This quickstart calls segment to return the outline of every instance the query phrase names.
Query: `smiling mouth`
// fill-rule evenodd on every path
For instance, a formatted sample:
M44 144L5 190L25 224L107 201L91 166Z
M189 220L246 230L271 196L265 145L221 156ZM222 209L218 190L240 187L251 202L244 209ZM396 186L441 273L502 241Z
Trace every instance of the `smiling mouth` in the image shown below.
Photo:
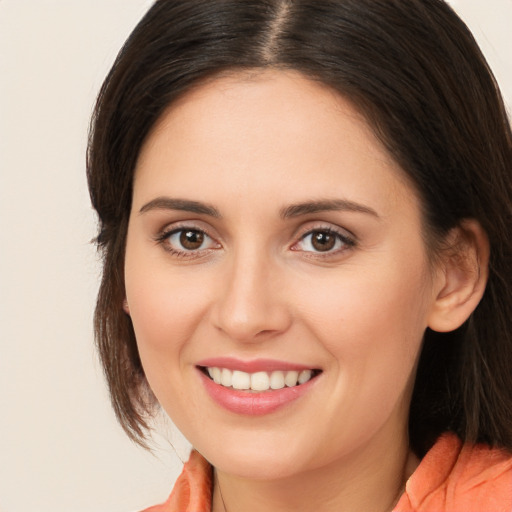
M299 386L308 382L320 374L322 370L311 369L307 369L299 371L275 371L269 372L261 371L253 373L249 373L237 370L231 370L226 368L214 367L199 367L202 372L217 384L227 388L244 391L253 392L261 392Z

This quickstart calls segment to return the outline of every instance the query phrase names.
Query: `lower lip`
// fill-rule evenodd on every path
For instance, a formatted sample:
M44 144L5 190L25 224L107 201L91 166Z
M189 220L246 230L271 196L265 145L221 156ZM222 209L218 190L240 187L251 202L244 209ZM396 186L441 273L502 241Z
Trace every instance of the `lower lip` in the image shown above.
M307 393L315 384L317 378L312 379L306 383L291 387L287 387L277 390L270 390L262 392L249 392L237 390L217 384L205 375L202 371L198 370L203 383L209 396L220 406L234 413L251 416L259 416L271 413L295 401Z

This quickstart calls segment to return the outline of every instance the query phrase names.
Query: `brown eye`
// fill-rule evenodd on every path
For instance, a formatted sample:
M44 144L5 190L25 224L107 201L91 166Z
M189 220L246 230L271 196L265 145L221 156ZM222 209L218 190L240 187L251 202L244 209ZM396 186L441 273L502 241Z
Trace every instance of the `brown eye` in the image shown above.
M351 248L355 245L354 239L346 235L333 230L333 229L325 228L327 229L314 229L305 234L292 248L292 250L297 250L308 253L330 253L334 254L340 251Z
M158 239L165 249L175 254L179 254L184 257L187 253L190 256L199 254L211 249L216 249L221 246L206 233L200 229L186 228L181 228L162 234Z
M182 247L187 250L195 250L200 249L204 242L205 236L203 232L192 230L182 230L179 237L179 241Z
M336 236L328 232L324 231L316 231L311 234L311 244L313 248L317 251L322 252L328 251L333 249L336 243Z

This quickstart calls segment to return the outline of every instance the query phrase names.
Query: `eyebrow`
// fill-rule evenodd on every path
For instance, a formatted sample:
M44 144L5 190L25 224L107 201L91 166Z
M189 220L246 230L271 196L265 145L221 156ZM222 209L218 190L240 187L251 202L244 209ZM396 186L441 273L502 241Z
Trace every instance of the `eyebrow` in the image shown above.
M345 211L368 214L380 219L376 211L369 207L355 202L343 199L324 199L298 203L287 206L280 210L280 217L283 219L288 219L310 214L331 211ZM176 198L164 197L158 197L145 204L139 211L139 215L154 210L174 210L206 215L216 218L222 217L219 211L211 205L197 201Z
M304 215L330 211L344 211L368 214L377 218L380 218L376 211L369 207L355 202L343 199L326 199L322 200L309 201L290 205L284 208L280 212L280 216L284 219L292 218Z
M215 218L221 218L219 211L214 207L205 203L195 201L176 198L162 197L158 197L145 204L139 211L139 215L153 210L176 210L211 216Z

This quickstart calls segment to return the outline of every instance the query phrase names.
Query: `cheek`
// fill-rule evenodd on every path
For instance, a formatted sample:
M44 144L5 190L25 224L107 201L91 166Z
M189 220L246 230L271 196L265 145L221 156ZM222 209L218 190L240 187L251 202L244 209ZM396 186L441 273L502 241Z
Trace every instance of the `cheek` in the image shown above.
M203 289L182 279L175 273L170 272L168 266L155 263L151 265L129 265L134 259L129 257L127 252L126 277L126 292L139 353L147 380L158 401L178 424L182 414L186 411L186 417L194 414L187 388L182 382L183 376L190 374L190 368L186 367L188 343L194 334L205 312ZM185 431L189 428L185 420Z
M155 254L154 247L146 248L144 244L128 238L125 266L125 276L126 296L139 350L148 378L154 367L179 365L178 355L203 316L205 308L205 290L200 285L200 278L190 281L183 277L183 273L177 272L163 256Z
M174 350L187 340L197 325L203 310L204 294L199 293L194 287L180 287L179 280L168 279L164 281L160 280L142 279L131 288L127 283L127 295L130 306L131 316L138 344L141 349L150 349L156 352L164 352Z
M336 419L344 428L335 429L333 436L345 429L364 439L368 432L372 432L396 411L400 410L405 417L408 409L416 365L426 325L427 297L423 268L409 269L401 265L386 266L386 271L378 267L364 273L355 272L352 278L348 272L339 280L307 294L303 294L302 306L308 329L331 356L329 377L333 389L332 396L343 397L343 409L334 399L325 405L328 416Z
M353 372L355 378L373 371L375 375L388 375L394 371L400 371L402 380L410 373L417 357L427 322L429 303L429 291L425 269L421 257L415 267L408 266L405 260L385 261L364 270L354 267L344 269L337 279L324 280L323 286L308 289L308 293L297 291L296 296L302 296L301 311L310 329L343 371Z

